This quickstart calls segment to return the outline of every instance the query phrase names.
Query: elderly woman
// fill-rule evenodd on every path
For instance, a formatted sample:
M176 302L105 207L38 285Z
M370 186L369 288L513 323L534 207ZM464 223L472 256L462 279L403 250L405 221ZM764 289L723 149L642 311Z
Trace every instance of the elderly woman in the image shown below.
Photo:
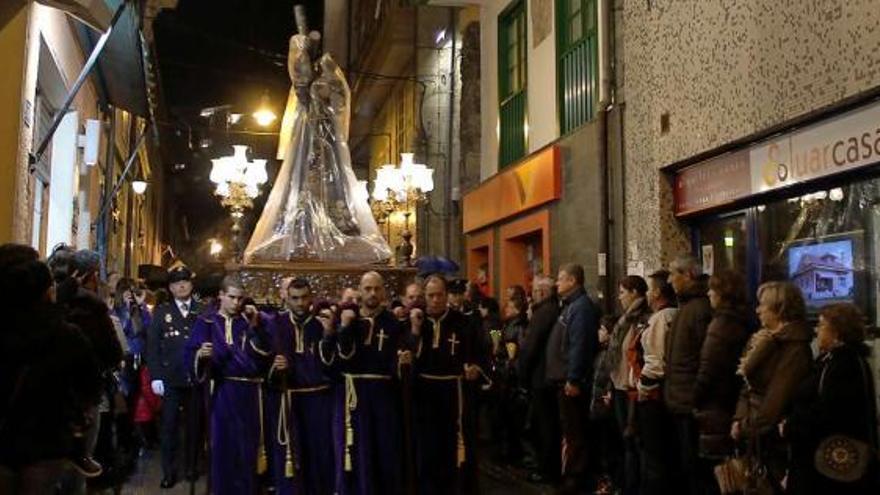
M731 430L733 440L746 440L751 460L767 467L767 483L779 489L783 480L787 455L775 427L790 407L795 390L809 373L812 357L810 346L812 332L806 321L806 308L802 294L796 286L787 282L769 282L760 286L757 293L759 303L756 311L762 327L749 341L741 361L738 372L745 382L737 407Z
M708 294L713 313L701 351L700 362L694 393L694 405L698 423L700 456L710 459L722 459L733 452L733 445L728 434L742 383L742 378L736 374L738 362L752 329L752 320L747 309L748 301L745 279L738 273L728 270L717 273L710 278Z
M820 313L817 341L820 352L814 371L798 390L792 412L780 425L780 434L791 443L793 456L788 485L788 492L799 494L849 494L880 493L877 483L878 467L875 459L864 467L865 474L852 482L843 482L826 477L816 469L815 454L823 440L832 435L842 435L877 448L877 424L873 381L869 365L866 360L869 350L864 343L865 333L862 313L855 305L848 303L826 305Z

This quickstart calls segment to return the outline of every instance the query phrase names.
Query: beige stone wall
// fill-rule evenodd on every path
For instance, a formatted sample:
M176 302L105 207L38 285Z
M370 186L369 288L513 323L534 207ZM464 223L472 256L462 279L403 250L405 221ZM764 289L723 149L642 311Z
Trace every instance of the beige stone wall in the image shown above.
M826 106L880 85L880 2L873 0L755 0L739 1L707 0L616 1L622 12L622 47L618 46L620 96L625 105L624 142L626 161L625 183L628 251L644 261L649 270L668 260L676 251L689 248L684 227L672 217L672 199L668 182L657 169ZM662 114L669 113L669 132L662 135L660 123Z

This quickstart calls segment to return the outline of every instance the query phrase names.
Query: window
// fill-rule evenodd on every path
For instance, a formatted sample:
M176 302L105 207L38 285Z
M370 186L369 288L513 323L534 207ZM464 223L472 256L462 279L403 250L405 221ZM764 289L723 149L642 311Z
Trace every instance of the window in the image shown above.
M597 15L596 0L557 0L557 63L558 99L561 133L566 134L592 119L595 115L598 57L598 36L596 22Z
M499 16L498 27L499 34L498 55L499 79L499 166L503 167L512 163L524 156L526 149L526 128L527 124L526 105L527 63L526 18L525 1L519 0Z

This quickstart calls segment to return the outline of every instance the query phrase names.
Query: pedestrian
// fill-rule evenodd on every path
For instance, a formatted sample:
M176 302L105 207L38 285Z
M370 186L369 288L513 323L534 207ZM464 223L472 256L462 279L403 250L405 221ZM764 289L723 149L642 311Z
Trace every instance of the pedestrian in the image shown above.
M222 281L219 294L219 307L216 312L199 314L190 337L185 343L183 361L188 367L193 379L201 383L214 380L209 417L211 460L209 484L215 495L256 493L258 486L258 476L266 473L268 461L265 442L266 429L262 389L262 378L268 370L271 348L262 319L254 306L241 307L245 296L241 281L233 276L227 276Z
M798 387L808 375L812 360L810 345L812 332L806 321L807 314L804 300L799 288L788 282L767 282L759 287L757 295L759 303L756 311L762 328L749 339L738 369L746 384L740 396L731 429L731 436L734 440L745 442L750 464L761 473L767 473L758 481L762 486L781 490L787 464L787 450L777 431L777 425L789 411L793 395Z
M267 415L269 416L270 472L275 493L290 495L316 495L333 493L335 489L336 463L333 448L333 419L335 403L335 394L329 368L336 362L336 346L329 338L333 320L312 313L312 290L307 280L295 277L285 288L284 309L268 324L275 357L268 374L270 386Z
M88 431L104 385L98 360L89 341L80 329L65 320L64 312L54 301L55 287L49 267L39 259L39 255L32 247L16 244L2 244L0 250L0 308L6 318L0 334L0 420L0 493L14 493L27 495L59 492L62 483L74 469L80 470L93 461L81 459L89 454L83 432Z
M665 353L666 368L664 384L664 402L667 410L671 413L676 442L672 451L678 454L675 485L683 494L700 495L707 484L714 483L708 471L701 469L698 453L698 429L693 414L695 385L700 363L700 355L708 326L712 316L705 280L702 274L702 265L697 259L689 255L683 255L676 258L670 265L669 281L677 296L679 311L672 327L667 334Z
M632 376L628 354L633 343L641 332L647 325L651 311L646 299L648 285L642 277L631 275L623 278L618 285L618 301L623 312L615 324L609 338L608 348L598 366L593 391L594 401L610 396L617 425L617 431L624 448L624 460L621 472L616 473L615 481L625 494L634 494L638 492L639 483L638 472L639 457L636 443L634 402L636 389Z
M509 299L505 305L505 322L500 345L494 357L494 365L496 370L494 382L498 389L496 422L493 426L496 439L497 457L503 462L516 465L522 461L523 453L522 435L525 424L528 405L528 400L518 377L517 362L521 345L527 330L526 305L524 299Z
M477 382L484 373L475 349L477 332L472 327L473 319L450 307L446 280L437 275L428 277L425 284L426 310L414 309L411 313L411 329L415 349L413 371L415 376L414 389L415 407L414 428L416 441L418 492L423 495L463 493L467 485L468 470L465 464L473 453L468 451L468 445L473 445L471 438L466 439L465 422L470 410L466 403L465 382Z
M162 398L160 432L160 440L162 473L161 488L171 488L177 483L181 461L183 466L183 471L188 480L194 480L197 476L197 454L201 430L202 402L197 397L201 391L196 389L191 375L187 372L188 364L182 361L184 349L204 308L200 302L193 297L193 272L185 266L179 265L168 271L167 286L171 296L171 300L157 306L148 329L146 360L150 379L150 392ZM181 437L187 439L182 456L179 441Z
M749 316L746 286L744 278L736 272L726 270L715 274L710 278L708 295L713 314L701 352L700 366L698 371L694 393L694 405L699 431L699 455L714 464L733 454L734 448L729 434L733 415L742 384L742 378L736 374L738 362L752 329L752 320Z
M555 295L552 278L539 276L533 281L531 315L526 332L526 336L519 353L519 375L522 382L530 391L532 416L530 421L536 453L537 469L528 475L531 482L557 483L561 470L561 434L560 430L557 391L555 386L546 380L546 365L548 340L559 314L558 301Z
M564 444L563 468L560 492L564 494L591 491L596 481L590 479L588 445L593 444L589 421L589 401L591 396L594 358L598 347L598 334L599 312L586 292L583 266L570 263L560 267L556 281L557 290L562 302L561 313L549 337L546 359L547 364L546 371L547 379L557 386L561 425Z
M367 272L361 278L359 287L360 306L349 303L340 305L340 325L337 333L339 366L345 384L336 406L342 419L339 456L336 460L336 490L343 495L393 495L402 493L404 480L402 451L404 447L399 368L410 360L411 355L405 352L407 339L397 319L384 307L385 299L384 279L376 272Z
M652 313L646 325L642 327L632 342L629 355L633 381L637 389L635 407L636 430L639 447L639 493L644 495L661 494L668 492L668 468L666 459L671 442L669 433L671 422L662 400L662 386L665 373L664 349L667 334L678 312L675 293L668 281L669 271L659 270L650 274L647 280L648 289L646 297Z
M829 459L825 452L832 451L836 439L837 445L866 445L869 451L878 452L875 389L870 366L867 360L870 350L865 344L864 317L858 307L851 303L833 303L822 308L819 318L817 340L820 352L812 372L798 389L789 415L779 425L780 435L791 444L792 459L786 491L797 495L826 494L868 494L879 493L877 456L870 456L855 463L852 451L847 452L844 459ZM845 482L841 476L844 473L848 474Z

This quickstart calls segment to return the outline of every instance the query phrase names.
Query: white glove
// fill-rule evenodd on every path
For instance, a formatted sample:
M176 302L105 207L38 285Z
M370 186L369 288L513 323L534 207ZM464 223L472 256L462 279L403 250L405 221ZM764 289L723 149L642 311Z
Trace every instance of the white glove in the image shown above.
M159 396L163 396L164 394L164 384L162 380L154 380L151 382L151 386L153 393Z

